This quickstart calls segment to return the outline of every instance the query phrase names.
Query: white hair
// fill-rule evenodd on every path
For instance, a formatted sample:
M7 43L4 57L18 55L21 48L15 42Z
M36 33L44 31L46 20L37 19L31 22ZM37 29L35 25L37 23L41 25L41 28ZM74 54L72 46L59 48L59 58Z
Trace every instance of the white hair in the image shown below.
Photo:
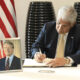
M58 12L57 21L59 21L61 19L65 21L70 22L72 25L75 21L76 23L77 14L76 9L75 11L74 7L70 6L65 6L61 8L60 8Z

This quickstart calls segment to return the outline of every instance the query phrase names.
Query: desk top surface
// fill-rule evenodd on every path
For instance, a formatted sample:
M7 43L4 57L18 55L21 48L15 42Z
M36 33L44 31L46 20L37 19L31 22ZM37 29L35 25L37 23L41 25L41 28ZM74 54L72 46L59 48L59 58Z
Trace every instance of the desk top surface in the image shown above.
M32 67L28 68L30 67L26 68L23 68L23 71L15 72L6 72L0 73L0 80L7 80L5 79L12 80L42 80L40 79L47 80L80 80L80 67L65 67L51 68L43 68L45 67L41 68L43 67L39 68L40 67L36 68L30 68Z

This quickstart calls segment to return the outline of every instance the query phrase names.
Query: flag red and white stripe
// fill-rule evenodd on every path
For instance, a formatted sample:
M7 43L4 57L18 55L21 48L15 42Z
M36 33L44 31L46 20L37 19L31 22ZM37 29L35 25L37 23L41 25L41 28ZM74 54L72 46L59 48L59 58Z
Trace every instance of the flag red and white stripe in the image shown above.
M3 38L8 37L6 38L17 37L18 36L17 31L16 17L15 13L16 15L15 11L14 2L14 0L0 0L0 38Z
M3 42L4 41L0 40L0 59L5 57L6 56L4 51L3 48Z
M14 0L0 0L0 39L7 38L18 37L17 28L16 19L16 15L14 3Z

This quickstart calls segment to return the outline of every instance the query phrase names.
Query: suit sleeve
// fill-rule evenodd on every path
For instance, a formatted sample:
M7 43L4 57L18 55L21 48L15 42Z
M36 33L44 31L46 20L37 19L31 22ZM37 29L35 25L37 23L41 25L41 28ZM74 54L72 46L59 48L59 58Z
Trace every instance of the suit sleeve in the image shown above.
M76 45L79 46L78 49L75 54L70 56L73 60L74 62L74 64L80 64L80 42Z
M78 26L76 33L75 37L76 35L76 42L75 46L77 47L75 53L74 54L70 56L73 60L74 62L74 64L80 64L80 26ZM75 49L74 48L74 50L75 50Z
M44 46L45 42L44 39L45 41L45 36L46 28L45 30L46 25L47 24L45 24L42 29L38 37L35 41L35 43L33 43L31 51L32 56L30 57L33 58L35 54L35 53L39 51L39 48L42 50L40 51L44 50Z

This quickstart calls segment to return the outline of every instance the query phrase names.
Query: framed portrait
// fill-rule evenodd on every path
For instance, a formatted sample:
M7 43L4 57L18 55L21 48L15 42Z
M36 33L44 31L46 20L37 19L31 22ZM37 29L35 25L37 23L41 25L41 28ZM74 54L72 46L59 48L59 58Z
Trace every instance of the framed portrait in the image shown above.
M22 71L22 66L21 53L21 43L20 38L6 38L2 40L0 38L0 72L5 71Z

